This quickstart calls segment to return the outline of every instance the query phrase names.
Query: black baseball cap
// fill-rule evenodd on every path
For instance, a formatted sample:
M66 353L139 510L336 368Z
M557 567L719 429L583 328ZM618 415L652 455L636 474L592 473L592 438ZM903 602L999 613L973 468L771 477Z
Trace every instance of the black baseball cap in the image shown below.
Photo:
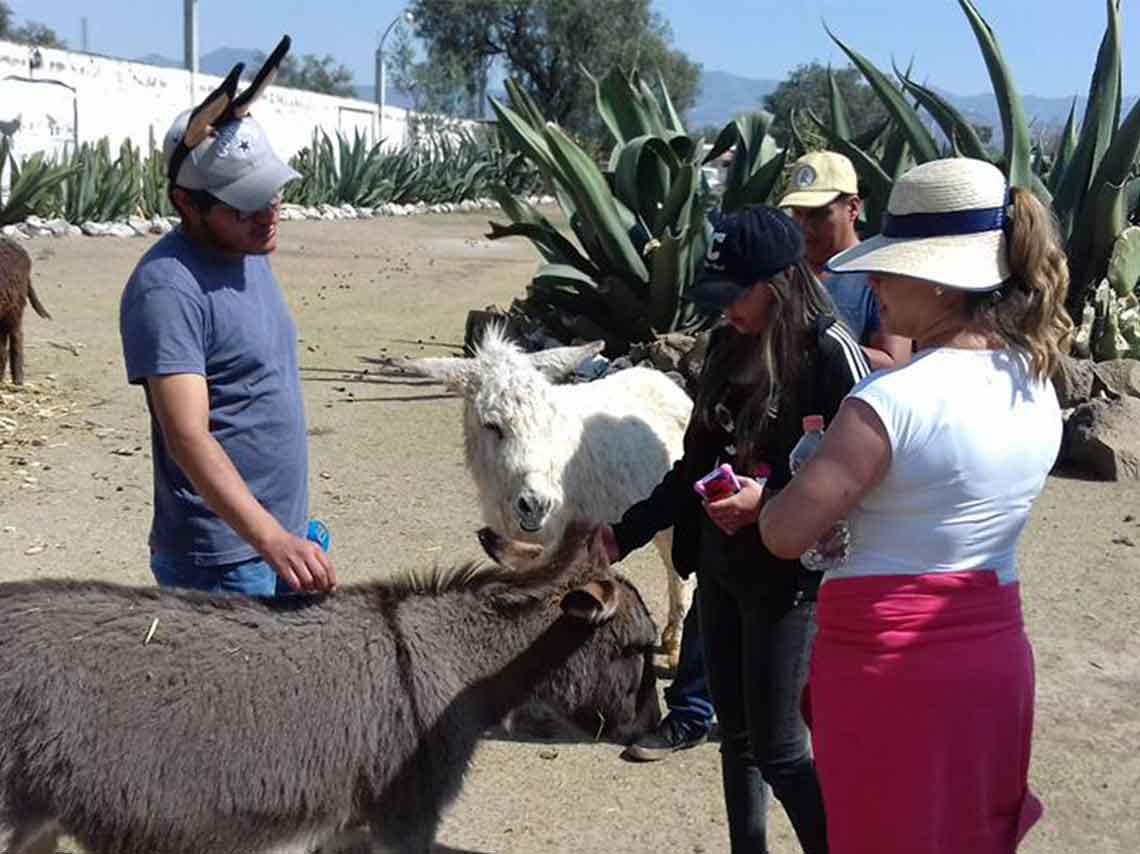
M805 246L802 231L793 219L778 209L767 205L753 205L732 213L723 215L717 223L707 251L703 269L696 283L685 292L682 298L708 309L725 309L760 280L765 280L803 260Z

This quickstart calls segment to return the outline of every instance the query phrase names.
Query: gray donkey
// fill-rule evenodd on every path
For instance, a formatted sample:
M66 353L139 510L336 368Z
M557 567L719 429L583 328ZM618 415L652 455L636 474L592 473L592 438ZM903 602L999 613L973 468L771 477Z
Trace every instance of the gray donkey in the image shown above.
M657 631L636 588L610 568L596 531L575 527L556 551L502 540L485 528L479 538L501 566L469 567L404 580L347 586L329 596L262 600L70 580L42 580L0 584L0 851L10 854L47 854L61 833L74 837L92 854L268 854L366 840L367 851L428 852L444 808L456 797L480 735L510 710L533 699L576 723L591 738L602 732L619 740L656 723L658 711L651 659Z

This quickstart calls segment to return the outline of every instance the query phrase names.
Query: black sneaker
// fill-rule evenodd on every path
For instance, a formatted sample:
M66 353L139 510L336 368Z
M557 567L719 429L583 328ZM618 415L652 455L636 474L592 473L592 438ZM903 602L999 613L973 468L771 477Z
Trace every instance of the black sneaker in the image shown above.
M628 746L621 755L626 760L638 762L650 762L662 760L675 751L692 748L705 742L708 737L708 729L693 723L685 722L672 716L667 716L654 731L647 733Z

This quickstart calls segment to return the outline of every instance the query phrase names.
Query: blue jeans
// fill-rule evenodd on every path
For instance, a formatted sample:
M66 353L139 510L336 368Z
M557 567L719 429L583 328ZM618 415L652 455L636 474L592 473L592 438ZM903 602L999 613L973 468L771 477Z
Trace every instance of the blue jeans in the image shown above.
M692 604L683 623L679 660L673 680L663 693L669 710L667 715L694 729L707 732L713 724L714 712L712 698L707 685L698 603L700 592L699 587L694 593Z
M265 597L289 594L289 588L262 558L254 558L239 562L214 566L198 566L188 562L180 562L156 552L151 552L151 570L159 586Z

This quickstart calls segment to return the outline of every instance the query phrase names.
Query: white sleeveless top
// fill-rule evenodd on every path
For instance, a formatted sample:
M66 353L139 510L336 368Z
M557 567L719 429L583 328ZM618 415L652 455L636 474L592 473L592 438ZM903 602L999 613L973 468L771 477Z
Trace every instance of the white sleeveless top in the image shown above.
M876 412L888 435L892 454L886 478L849 514L853 548L847 564L827 574L824 581L846 577L994 569L1002 585L1017 580L1015 545L1058 454L1062 427L1060 411L1052 383L1032 376L1029 360L1018 350L983 351L942 348L923 352L903 367L872 373L848 395L862 400Z

